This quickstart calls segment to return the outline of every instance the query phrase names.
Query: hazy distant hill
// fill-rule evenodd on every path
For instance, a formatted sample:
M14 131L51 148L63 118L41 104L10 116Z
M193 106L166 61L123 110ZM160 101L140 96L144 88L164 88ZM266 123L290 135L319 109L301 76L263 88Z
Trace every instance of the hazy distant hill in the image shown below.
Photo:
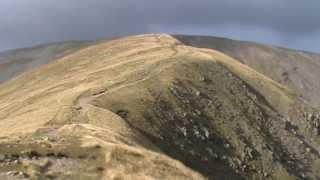
M85 46L89 45L89 42L79 41L72 41L70 42L54 43L27 48L20 49L8 51L0 53L0 83L28 70L33 69L40 66L71 53Z
M168 179L263 179L319 179L320 175L320 113L305 102L292 90L219 51L188 46L167 34L151 34L123 38L99 43L88 47L28 72L0 85L0 179L28 178L39 179Z
M313 105L320 107L320 55L312 53L264 45L256 43L231 40L229 39L204 36L191 36L177 35L179 36L174 36L187 45L203 48L215 49L224 53L234 58L278 82L292 89L301 95Z

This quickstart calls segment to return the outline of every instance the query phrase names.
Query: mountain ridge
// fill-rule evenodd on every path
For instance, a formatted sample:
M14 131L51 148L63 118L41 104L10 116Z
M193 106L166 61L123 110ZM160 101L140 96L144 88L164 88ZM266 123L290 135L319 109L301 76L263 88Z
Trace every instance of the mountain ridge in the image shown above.
M320 113L306 103L293 91L276 82L235 59L219 51L188 46L172 36L165 34L149 34L127 37L94 44L17 77L0 85L0 119L2 125L0 135L0 156L5 160L0 160L0 177L6 178L14 176L6 172L18 171L25 177L35 178L84 179L242 179L289 179L310 178L315 179L319 177L319 132Z
M320 57L318 54L280 47L273 46L247 41L241 41L218 37L204 36L182 35L171 35L184 43L190 46L207 48L220 51L236 59L263 74L293 90L314 106L319 108L320 104L320 100L317 92L320 90L320 83L317 78L319 74L318 68L320 67ZM82 47L90 45L90 42L75 41L69 45L63 42L57 43L51 43L47 45L41 45L29 48L25 48L2 53L0 56L0 67L2 71L0 71L0 82L7 80L21 73L55 60L59 57L64 56L64 51L67 53L71 53ZM50 45L56 46L57 50L48 55L38 56L32 55L37 53L48 52L45 47L50 47ZM99 41L95 43L110 41L115 38L111 38L104 41ZM36 49L40 47L40 51L32 53L32 50ZM10 55L9 57L5 57L6 54ZM31 57L26 59L29 55ZM41 46L43 49L41 52ZM59 46L61 46L59 51Z
M176 38L188 45L203 48L215 49L224 53L238 60L242 63L245 64L259 72L293 90L305 99L311 104L316 107L320 106L320 100L317 92L320 90L319 70L320 66L320 55L312 53L309 53L270 46L249 42L236 41L228 39L219 38L202 36L178 36Z
M262 42L258 42L249 40L244 40L232 38L221 36L204 35L194 34L170 34L171 36L176 37L195 37L207 39L211 39L209 38L216 39L222 41L233 41L237 43L250 44L258 45L259 46L263 46L271 48L277 48L289 51L304 53L305 53L318 56L320 53L301 49L291 48L284 46L274 44L270 44Z

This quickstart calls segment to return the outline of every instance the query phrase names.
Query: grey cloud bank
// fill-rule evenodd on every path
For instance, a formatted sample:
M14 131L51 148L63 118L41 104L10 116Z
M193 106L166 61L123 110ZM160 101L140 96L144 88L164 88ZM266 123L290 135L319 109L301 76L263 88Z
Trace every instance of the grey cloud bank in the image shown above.
M195 34L221 36L243 40L255 41L311 51L320 52L320 47L318 43L320 39L320 1L314 0L220 0L108 0L0 0L0 50L15 48L56 41L109 38L109 37L154 32L162 32L182 34Z

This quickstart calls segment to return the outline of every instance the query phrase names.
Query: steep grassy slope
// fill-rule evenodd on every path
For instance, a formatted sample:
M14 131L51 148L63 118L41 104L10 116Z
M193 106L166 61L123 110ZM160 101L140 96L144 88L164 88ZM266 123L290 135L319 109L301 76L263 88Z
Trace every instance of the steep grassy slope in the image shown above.
M73 41L71 42L55 43L28 48L13 50L0 53L0 83L11 78L20 74L28 70L36 68L40 66L48 63L58 58L62 57L75 51L81 48L89 45L89 42L81 41Z
M7 178L21 177L71 179L203 179L278 179L319 178L319 134L320 114L306 105L291 91L278 83L231 58L217 51L186 46L169 35L159 35L155 34L129 37L93 45L5 83L0 86L0 177Z
M299 51L263 45L255 43L230 40L229 39L201 36L188 36L178 35L180 36L174 36L187 45L204 48L215 49L235 58L259 72L288 87L295 91L314 106L320 106L320 98L319 94L320 90L320 55Z

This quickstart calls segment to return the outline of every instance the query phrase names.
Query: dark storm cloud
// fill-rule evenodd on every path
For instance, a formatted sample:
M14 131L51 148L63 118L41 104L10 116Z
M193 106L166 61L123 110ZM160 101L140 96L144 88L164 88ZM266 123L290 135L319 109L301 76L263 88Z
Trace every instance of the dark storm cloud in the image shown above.
M308 50L319 51L317 43L320 39L320 0L314 0L156 0L34 0L0 0L0 49L12 48L53 41L60 41L72 39L92 39L115 36L152 32L166 32L226 36L239 39L258 41Z

